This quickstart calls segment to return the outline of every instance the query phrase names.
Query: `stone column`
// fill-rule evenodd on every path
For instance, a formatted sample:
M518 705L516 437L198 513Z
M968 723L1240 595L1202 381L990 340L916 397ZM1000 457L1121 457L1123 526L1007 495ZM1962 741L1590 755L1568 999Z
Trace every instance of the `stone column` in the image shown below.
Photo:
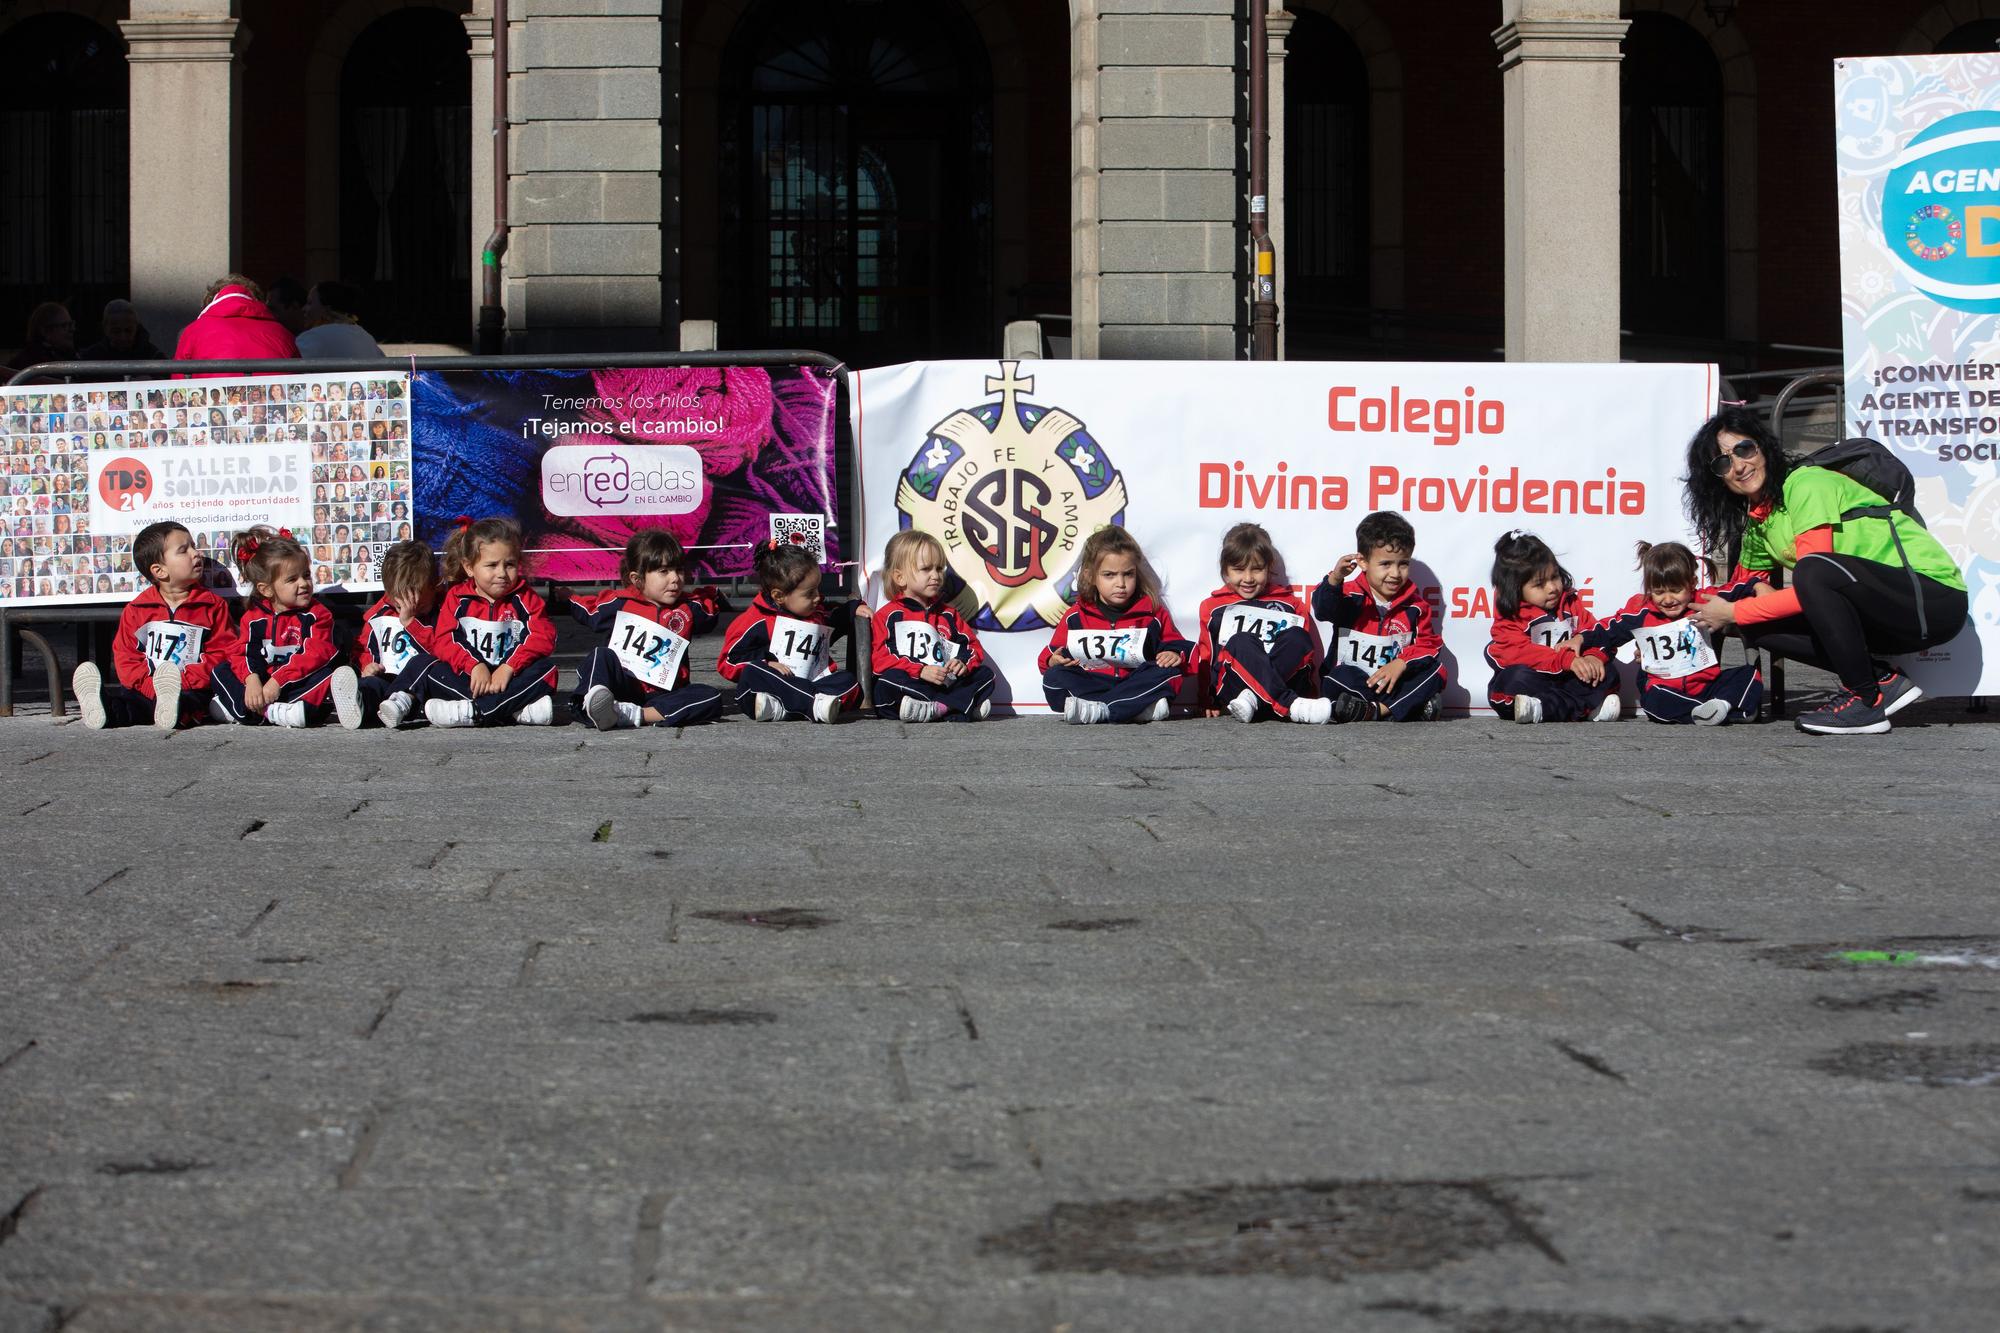
M1287 122L1286 117L1285 57L1289 33L1297 20L1293 14L1277 7L1281 0L1267 0L1273 6L1267 16L1267 44L1270 147L1269 151L1268 208L1268 228L1276 254L1276 296L1279 312L1277 359L1284 360L1288 318L1286 301L1286 274L1288 266L1285 226L1286 215L1285 168Z
M1616 362L1620 354L1619 59L1627 22L1618 18L1618 0L1502 0L1503 26L1494 34L1503 69L1504 159L1505 346L1509 361Z
M197 313L207 284L233 269L240 232L241 121L239 114L239 57L250 36L236 16L237 0L131 0L131 17L118 24L128 44L130 72L130 231L131 295L158 344L170 351L181 327Z
M493 227L493 108L492 89L493 67L493 25L491 0L475 0L472 12L461 19L469 35L470 77L470 184L469 235L461 239L471 257L471 282L469 328L476 330L483 297L480 255Z

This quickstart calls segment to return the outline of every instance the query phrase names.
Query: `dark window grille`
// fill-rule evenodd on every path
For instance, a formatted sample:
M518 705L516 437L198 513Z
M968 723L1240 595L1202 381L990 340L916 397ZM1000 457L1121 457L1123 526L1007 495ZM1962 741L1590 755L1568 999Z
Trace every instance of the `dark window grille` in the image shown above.
M1284 252L1278 257L1285 274L1287 355L1308 358L1328 339L1350 338L1367 330L1370 299L1369 158L1369 89L1365 62L1357 46L1339 25L1322 14L1300 10L1288 39L1285 72Z
M1706 40L1679 19L1646 12L1633 16L1621 62L1622 323L1636 333L1719 338L1725 325L1724 200L1722 162L1722 88L1720 68Z

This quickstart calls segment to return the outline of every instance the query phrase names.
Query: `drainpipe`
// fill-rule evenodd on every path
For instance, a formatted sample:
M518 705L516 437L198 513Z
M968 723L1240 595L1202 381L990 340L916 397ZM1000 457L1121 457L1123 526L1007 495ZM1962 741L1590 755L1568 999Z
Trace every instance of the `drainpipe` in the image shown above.
M1268 187L1269 173L1267 13L1269 0L1250 0L1248 93L1250 105L1250 231L1254 262L1252 279L1251 360L1277 360L1278 311L1275 278L1275 248L1268 234Z
M477 352L482 355L498 355L504 351L506 327L502 261L508 246L508 0L493 0L492 99L492 164L494 229L485 242L482 252L482 299L477 332Z

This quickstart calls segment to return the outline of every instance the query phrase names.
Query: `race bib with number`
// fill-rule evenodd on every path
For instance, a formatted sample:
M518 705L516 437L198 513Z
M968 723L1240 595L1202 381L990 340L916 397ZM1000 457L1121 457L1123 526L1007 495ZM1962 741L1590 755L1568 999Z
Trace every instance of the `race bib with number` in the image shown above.
M490 667L500 667L525 641L528 626L523 620L511 619L498 621L467 617L459 621L460 632L472 654Z
M1541 646L1551 648L1556 647L1576 633L1576 619L1565 616L1555 618L1532 628L1529 635L1532 641Z
M918 661L927 666L945 666L959 657L960 646L954 641L939 633L933 625L925 621L904 619L895 625L892 636L892 646L896 655Z
M1635 633L1633 639L1640 668L1647 675L1667 679L1677 679L1717 666L1719 662L1708 635L1690 620L1684 618L1661 625L1642 628Z
M404 670L419 652L420 648L399 617L392 615L375 616L369 623L374 655L387 673L394 675Z
M1353 666L1373 671L1398 660L1413 640L1413 635L1406 632L1388 636L1375 635L1345 629L1341 634L1337 652L1337 661L1342 665Z
M610 645L620 664L637 679L660 690L674 689L682 660L689 645L687 640L647 618L621 610L613 622Z
M1244 604L1227 608L1221 613L1217 635L1220 647L1239 634L1249 633L1258 637L1268 649L1280 634L1291 628L1302 628L1305 624L1302 616L1280 608Z
M830 664L830 628L825 625L778 616L771 621L770 655L800 678L812 680L827 674Z
M1067 653L1081 666L1089 668L1107 667L1140 668L1149 664L1144 652L1145 633L1142 628L1112 631L1090 631L1071 634L1068 639Z
M170 620L151 621L138 628L139 649L149 663L154 666L170 664L181 666L191 665L199 660L205 635L205 627Z

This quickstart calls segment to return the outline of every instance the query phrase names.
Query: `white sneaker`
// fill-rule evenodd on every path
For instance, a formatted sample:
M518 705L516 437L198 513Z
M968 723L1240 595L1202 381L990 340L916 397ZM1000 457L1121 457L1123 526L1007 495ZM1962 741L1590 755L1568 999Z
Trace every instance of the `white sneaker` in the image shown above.
M782 721L786 715L786 710L776 696L766 693L755 693L753 697L752 719L759 722Z
M1622 710L1620 695L1614 693L1607 696L1589 720L1596 722L1613 722L1620 718Z
M267 706L264 712L264 719L269 725L285 728L305 728L308 724L307 707L303 699L287 702L276 702Z
M100 669L92 662L85 661L79 664L73 673L71 686L83 724L90 729L105 729L108 719L102 695L102 677Z
M617 703L618 729L635 729L643 726L643 711L640 705L626 702Z
M841 712L841 701L839 696L827 694L815 695L813 706L813 718L815 722L830 724L838 722Z
M344 666L337 669L330 679L330 693L340 727L350 730L357 730L362 726L363 718L359 688L359 678L353 669Z
M942 720L949 711L945 703L926 700L915 696L904 696L899 708L900 721L911 723L924 723Z
M1333 710L1333 700L1326 698L1302 697L1295 700L1289 709L1289 720L1294 723L1322 725L1330 722Z
M1259 700L1247 689L1242 689L1226 704L1226 711L1242 723L1250 723L1254 721Z
M520 709L514 717L518 725L547 726L554 724L554 706L553 697L545 695Z
M1704 701L1691 709L1691 719L1695 725L1718 725L1727 720L1730 710L1730 704L1726 699L1716 698Z
M1150 711L1142 714L1134 720L1142 723L1167 720L1171 711L1171 702L1167 697L1161 697Z
M1109 706L1101 702L1082 699L1072 696L1066 706L1065 713L1066 720L1079 724L1096 724L1108 722L1110 713Z
M1523 725L1543 722L1543 711L1541 701L1533 696L1517 695L1514 700L1514 721Z
M155 697L155 703L153 724L156 729L167 732L173 732L178 726L183 685L183 674L180 666L170 663L157 666L152 675Z
M986 720L991 716L992 707L990 699L981 699L968 716L974 720Z
M445 728L467 728L475 725L475 710L471 701L438 699L427 702L424 710L426 719L434 726Z
M210 717L219 723L232 723L234 720L219 694L211 695L208 709Z
M415 706L414 698L408 692L396 691L387 696L377 708L377 717L383 727L392 731L398 729L409 716Z
M590 723L597 731L609 731L620 728L621 722L615 696L609 687L602 685L594 685L587 691L582 702L582 710Z

